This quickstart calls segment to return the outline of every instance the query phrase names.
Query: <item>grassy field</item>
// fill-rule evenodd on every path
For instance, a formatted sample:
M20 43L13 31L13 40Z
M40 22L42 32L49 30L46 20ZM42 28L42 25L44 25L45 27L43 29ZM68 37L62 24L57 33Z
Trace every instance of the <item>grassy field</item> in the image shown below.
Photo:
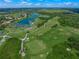
M19 54L18 53L20 52L18 51L20 48L19 44L20 46L20 41L16 38L12 38L8 40L1 46L0 47L0 59L21 59Z
M31 30L27 30L27 28L23 27L25 28L20 27L22 28L7 27L4 29L5 35L7 32L9 36L10 34L11 38L7 40L6 41L1 47L0 45L0 59L79 59L79 33L78 22L79 24L78 18L79 20L78 14L63 14L65 12L71 12L67 10L60 11L62 10L56 10L58 11L52 10L48 10L46 11L39 11L38 13L42 14L42 16L45 12L47 16L47 14L52 17L48 18L47 20L45 17L41 18L36 18L41 21L37 21L37 19L34 23L31 28L32 28ZM21 47L21 39L23 39L25 35L28 31L29 35L28 33L29 41L26 42L25 40L24 46L25 54L26 54L23 58L19 53L19 51ZM0 40L2 40L2 37L0 37ZM60 12L62 15L59 15ZM52 15L49 15L50 14Z

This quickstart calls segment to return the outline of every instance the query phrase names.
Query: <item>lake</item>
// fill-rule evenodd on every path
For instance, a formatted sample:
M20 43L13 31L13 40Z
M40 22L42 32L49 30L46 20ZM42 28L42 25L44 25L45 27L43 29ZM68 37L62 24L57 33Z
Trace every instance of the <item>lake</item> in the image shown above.
M30 23L34 21L39 15L40 14L34 13L33 13L29 16L31 17L25 18L17 22L16 26L21 26L32 25Z

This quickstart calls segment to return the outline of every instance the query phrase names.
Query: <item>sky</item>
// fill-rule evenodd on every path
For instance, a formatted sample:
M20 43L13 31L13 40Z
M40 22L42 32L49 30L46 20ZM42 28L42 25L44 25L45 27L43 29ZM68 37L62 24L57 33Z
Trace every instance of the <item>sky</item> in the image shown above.
M51 8L56 7L64 7L71 8L69 7L74 8L79 8L78 4L79 6L79 0L0 0L0 8L20 8L33 7L53 7Z

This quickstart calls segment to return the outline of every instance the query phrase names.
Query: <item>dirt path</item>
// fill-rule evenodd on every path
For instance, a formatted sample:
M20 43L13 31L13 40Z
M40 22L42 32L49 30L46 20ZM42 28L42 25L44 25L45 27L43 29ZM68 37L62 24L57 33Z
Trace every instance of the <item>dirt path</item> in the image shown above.
M24 42L29 40L27 32L25 36L22 40L21 38L21 48L19 52L19 55L20 53L23 58L25 55L24 46Z

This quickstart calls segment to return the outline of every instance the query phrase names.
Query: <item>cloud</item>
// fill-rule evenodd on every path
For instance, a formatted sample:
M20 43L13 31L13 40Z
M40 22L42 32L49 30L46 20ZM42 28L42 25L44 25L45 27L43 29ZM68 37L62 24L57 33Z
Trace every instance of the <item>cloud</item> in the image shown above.
M32 3L24 1L23 0L20 4L19 2L19 5L25 5L23 6L28 5L32 5Z
M40 6L42 4L40 3L37 3L33 5L37 6Z
M79 3L78 2L70 2L70 1L67 1L65 2L65 0L64 0L64 2L49 2L48 0L38 0L38 2L34 2L32 0L18 0L18 1L16 0L17 2L15 2L15 0L3 0L5 2L1 4L0 2L0 7L2 7L2 5L5 7L78 7ZM61 0L53 0L53 1L61 1ZM14 4L14 2L16 3ZM62 0L63 1L63 0ZM3 5L4 4L4 5Z
M10 0L4 0L4 2L8 2L6 3L13 2Z
M68 7L68 6L71 7L75 7L79 5L79 3L73 2L64 2L63 5L64 5Z
M21 4L27 4L27 2L23 1L22 0Z
M64 2L65 5L73 5L75 3L69 2Z

